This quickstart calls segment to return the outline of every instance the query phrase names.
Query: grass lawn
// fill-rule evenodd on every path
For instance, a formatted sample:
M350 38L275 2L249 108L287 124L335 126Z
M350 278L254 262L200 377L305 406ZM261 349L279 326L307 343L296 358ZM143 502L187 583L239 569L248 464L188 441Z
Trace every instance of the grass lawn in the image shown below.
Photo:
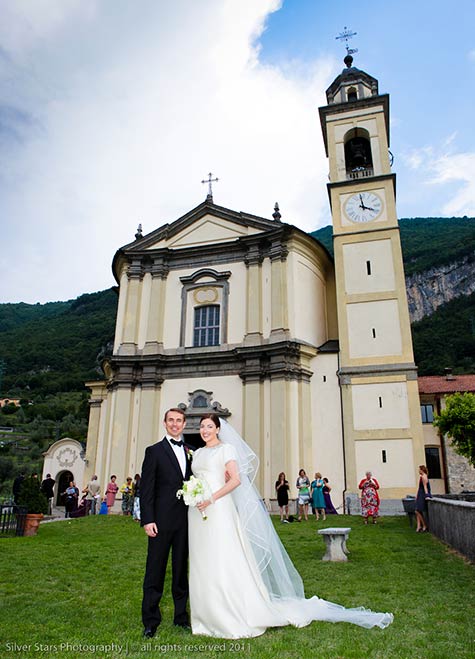
M142 529L129 518L114 516L98 516L41 525L37 538L1 538L0 582L1 586L0 657L116 658L125 656L140 659L167 657L175 659L226 657L261 659L454 659L475 657L475 629L473 621L475 594L475 569L429 534L416 534L405 517L384 517L378 525L364 527L359 517L337 516L324 523L313 521L284 525L276 524L277 530L303 578L308 597L315 594L348 607L361 606L394 613L395 621L389 628L368 630L344 623L337 624L317 622L303 629L288 627L271 629L259 638L233 642L196 636L173 627L170 588L168 581L162 606L163 621L155 638L144 643L140 615L141 591L146 551L146 538ZM348 545L350 560L344 564L321 562L324 551L323 539L316 536L316 527L335 526L352 526Z

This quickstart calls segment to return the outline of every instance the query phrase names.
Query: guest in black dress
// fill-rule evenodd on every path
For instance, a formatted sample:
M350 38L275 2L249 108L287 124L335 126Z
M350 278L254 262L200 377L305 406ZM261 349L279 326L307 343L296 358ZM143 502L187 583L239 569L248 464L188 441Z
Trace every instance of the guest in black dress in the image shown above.
M331 488L329 482L327 478L323 478L324 484L323 489L323 493L325 504L326 514L338 514L332 502L330 494Z
M428 507L427 502L428 499L432 498L430 483L428 477L428 471L426 465L419 465L419 484L416 497L415 510L417 525L416 532L425 532L428 530L426 520Z
M289 489L289 484L285 477L285 473L281 472L279 475L275 485L277 495L277 499L280 511L280 519L281 523L288 523L289 519L288 505L289 499L288 495Z

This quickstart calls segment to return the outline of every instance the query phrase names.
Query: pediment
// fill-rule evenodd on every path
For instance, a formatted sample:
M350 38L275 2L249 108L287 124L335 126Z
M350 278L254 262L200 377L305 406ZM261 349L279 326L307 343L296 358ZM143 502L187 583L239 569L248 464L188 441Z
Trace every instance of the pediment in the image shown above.
M130 252L163 249L183 249L200 245L224 243L234 241L240 238L276 228L275 221L217 206L211 202L206 201L180 218L169 224L164 225L124 247L119 251Z
M154 249L166 247L173 249L189 247L199 245L212 244L237 240L242 237L248 235L258 232L257 229L240 225L208 214L202 218L173 235L147 247L147 249Z

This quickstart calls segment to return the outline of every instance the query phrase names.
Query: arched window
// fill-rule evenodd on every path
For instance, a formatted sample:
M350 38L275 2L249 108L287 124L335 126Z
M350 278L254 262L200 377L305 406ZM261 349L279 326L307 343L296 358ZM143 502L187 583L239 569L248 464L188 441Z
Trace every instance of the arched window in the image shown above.
M206 305L200 306L194 308L194 320L193 347L214 346L219 345L220 341L220 305Z
M350 87L347 92L347 98L348 102L356 101L357 99L357 91L355 87Z
M344 148L346 171L349 178L360 178L373 175L373 164L370 139L368 131L361 128L355 128L346 135Z

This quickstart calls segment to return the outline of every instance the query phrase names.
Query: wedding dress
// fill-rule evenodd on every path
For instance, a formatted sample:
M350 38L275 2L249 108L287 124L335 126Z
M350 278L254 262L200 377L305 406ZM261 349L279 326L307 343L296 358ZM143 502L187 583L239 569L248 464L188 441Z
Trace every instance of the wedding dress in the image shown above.
M316 597L305 599L302 581L280 541L259 495L253 484L258 458L232 427L221 420L220 438L223 443L213 447L204 447L194 452L192 466L194 475L207 481L213 493L225 485L226 463L236 459L240 472L241 485L206 509L207 520L203 519L198 509L189 507L190 574L189 579L192 633L221 638L235 639L262 635L268 627L291 625L302 627L316 620L334 622L346 621L368 628L375 626L383 628L392 623L393 615L389 613L377 613L363 608L349 609Z

